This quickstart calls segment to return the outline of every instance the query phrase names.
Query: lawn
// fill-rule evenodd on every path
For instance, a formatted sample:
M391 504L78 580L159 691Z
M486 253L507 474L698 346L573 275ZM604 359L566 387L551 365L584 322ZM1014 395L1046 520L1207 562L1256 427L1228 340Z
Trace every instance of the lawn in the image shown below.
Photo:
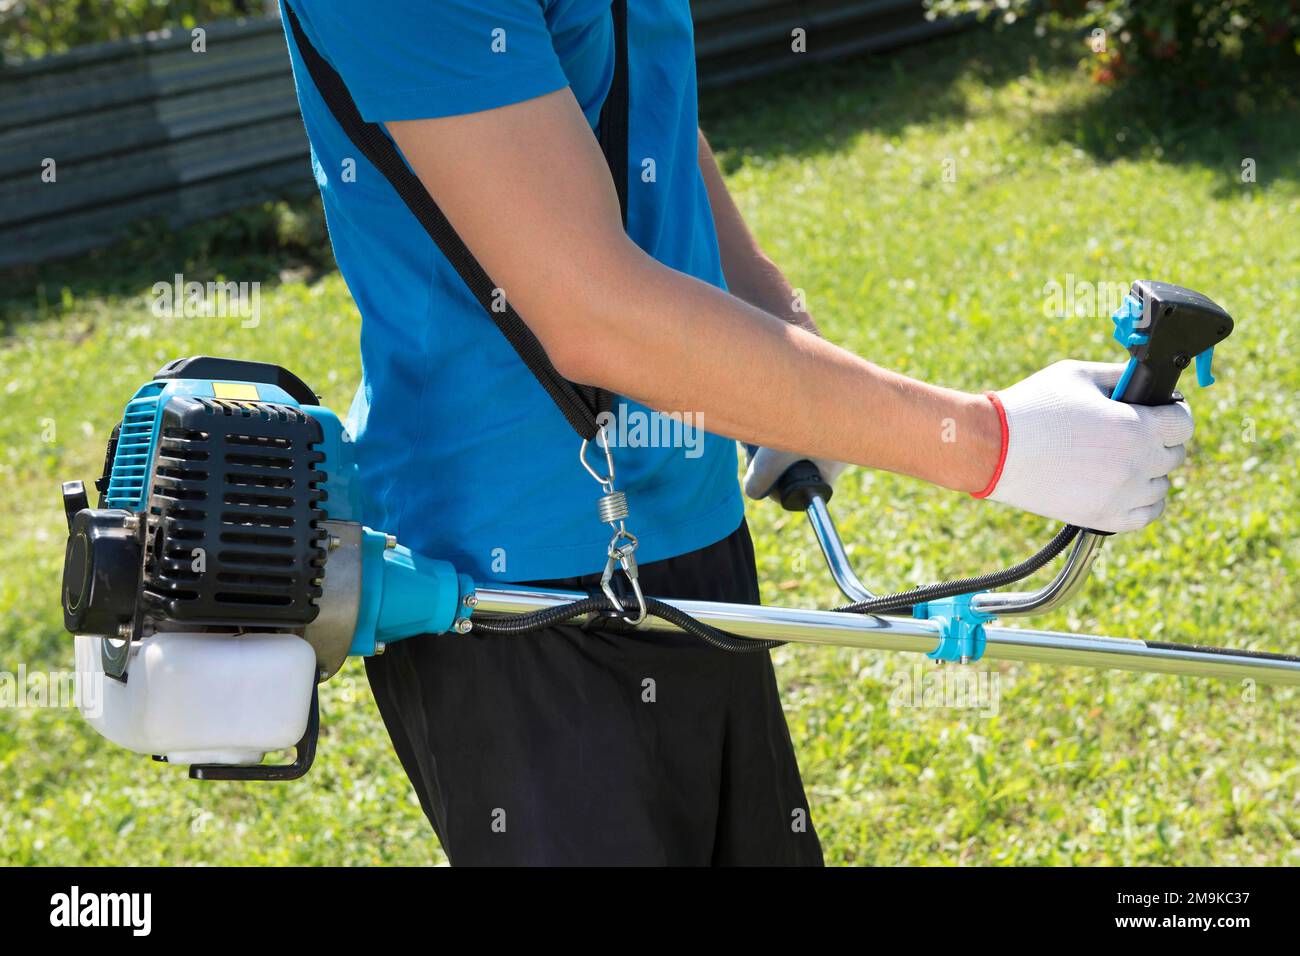
M1300 320L1300 125L1292 113L1179 122L1177 114L1092 86L1071 67L1074 56L1021 31L998 39L974 32L886 58L821 67L705 98L702 115L737 198L768 251L803 291L826 335L880 364L969 391L1001 387L1058 358L1119 359L1107 314L1050 314L1049 283L1122 283L1145 276L1187 284L1216 298L1237 317L1237 330L1216 356L1217 385L1190 395L1199 424L1190 463L1179 472L1167 517L1153 529L1108 540L1092 584L1069 608L1034 623L1043 627L1300 653L1296 535L1300 509L1294 476ZM897 691L915 676L913 657L791 646L774 652L794 739L828 861L841 864L1300 864L1300 775L1293 743L1300 731L1296 691L1151 675L982 663L1001 689L996 710L906 706ZM149 228L109 253L6 277L0 298L0 671L69 669L72 643L61 627L57 589L65 530L57 483L99 474L105 439L126 398L165 361L182 354L229 354L288 365L343 411L358 380L357 311L336 271L310 254L319 226L312 203L294 203L173 234ZM0 708L0 862L15 864L429 864L443 859L389 746L357 660L322 689L323 741L312 775L293 784L190 783L182 771L113 748L66 709ZM1048 523L889 475L852 470L840 482L834 509L863 579L880 590L1002 566L1031 552L1052 532ZM765 504L749 506L767 602L816 606L837 600L803 520ZM173 276L262 281L260 325L246 329L239 319L158 319L149 310L150 287ZM1255 160L1257 182L1240 181L1244 158Z

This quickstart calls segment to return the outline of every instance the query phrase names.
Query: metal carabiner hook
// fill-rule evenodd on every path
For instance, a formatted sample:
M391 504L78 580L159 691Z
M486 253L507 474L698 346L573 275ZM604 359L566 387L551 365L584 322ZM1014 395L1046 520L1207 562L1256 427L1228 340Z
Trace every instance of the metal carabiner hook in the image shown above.
M638 615L634 618L628 618L625 614L623 620L630 625L635 626L640 625L646 618L648 613L646 603L639 583L637 563L633 553L637 545L634 538L631 547L621 553L620 564L631 585L638 604Z
M605 430L605 426L601 425L596 436L599 440L598 445L604 449L608 472L607 476L602 476L591 467L587 460L587 450L590 441L584 438L580 446L579 459L584 468L607 492L612 490L615 479L615 470L612 453Z
M638 612L636 618L630 618L624 612L619 615L624 622L634 626L641 624L646 618L648 613L645 600L639 584L638 575L638 568L634 554L637 546L637 540L635 536L625 531L618 531L612 538L607 550L607 562L600 581L602 591L613 606L621 611L623 603L614 592L611 583L616 566L621 567L631 586L638 605ZM620 539L624 539L625 543L619 544Z

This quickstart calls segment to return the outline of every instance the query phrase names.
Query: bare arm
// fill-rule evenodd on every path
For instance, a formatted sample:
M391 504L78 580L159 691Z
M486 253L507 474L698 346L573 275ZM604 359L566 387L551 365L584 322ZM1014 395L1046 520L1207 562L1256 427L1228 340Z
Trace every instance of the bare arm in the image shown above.
M752 235L726 185L709 144L702 131L698 135L698 161L707 192L718 238L721 262L729 291L742 300L770 314L815 333L818 329L810 314L799 304L794 290L780 269L765 254Z
M982 397L922 383L877 367L730 294L664 266L642 252L622 231L616 195L602 155L573 96L567 89L512 106L461 116L389 123L389 129L407 159L482 265L536 334L559 371L572 380L602 386L660 410L698 412L709 430L752 443L904 473L956 490L978 491L990 480L999 454L1000 426L992 406ZM957 441L942 440L954 428Z

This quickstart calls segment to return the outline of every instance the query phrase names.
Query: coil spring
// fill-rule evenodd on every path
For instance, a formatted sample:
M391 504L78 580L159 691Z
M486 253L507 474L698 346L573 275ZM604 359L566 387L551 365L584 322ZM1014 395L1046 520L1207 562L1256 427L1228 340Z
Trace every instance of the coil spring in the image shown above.
M600 497L597 501L597 509L600 520L605 523L613 524L623 520L629 516L629 510L625 493L621 491L615 491Z

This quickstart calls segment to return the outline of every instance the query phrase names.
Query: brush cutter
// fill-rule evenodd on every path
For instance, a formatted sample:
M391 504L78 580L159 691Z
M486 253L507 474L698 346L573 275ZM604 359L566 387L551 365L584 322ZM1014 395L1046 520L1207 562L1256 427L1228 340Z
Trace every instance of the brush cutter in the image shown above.
M392 536L363 524L353 443L339 420L298 377L275 365L196 356L171 362L134 394L110 439L96 509L79 480L62 485L69 528L62 591L65 626L75 635L79 706L96 731L128 749L190 766L190 776L203 779L292 779L307 772L314 756L319 725L316 686L336 673L348 657L379 654L386 644L424 634L457 633L469 639L499 639L578 619L636 631L681 630L728 652L762 651L787 641L923 654L939 663L1002 659L1300 685L1300 656L998 626L994 620L1044 613L1059 607L1082 587L1105 534L1066 526L1034 557L1003 571L887 595L875 595L854 573L829 511L830 488L806 460L788 470L777 487L784 508L806 512L834 579L851 603L829 611L643 597L636 580L635 539L624 526L628 503L608 474L593 472L604 488L598 515L614 529L601 588L588 594L511 586L479 586L447 562L412 552ZM1114 318L1116 337L1132 356L1112 398L1150 406L1174 400L1180 373L1194 363L1200 385L1210 385L1212 349L1232 331L1232 318L1205 296L1164 282L1136 282ZM1007 589L1065 553L1064 563L1052 580L1033 592ZM265 754L296 747L293 763L263 766Z

